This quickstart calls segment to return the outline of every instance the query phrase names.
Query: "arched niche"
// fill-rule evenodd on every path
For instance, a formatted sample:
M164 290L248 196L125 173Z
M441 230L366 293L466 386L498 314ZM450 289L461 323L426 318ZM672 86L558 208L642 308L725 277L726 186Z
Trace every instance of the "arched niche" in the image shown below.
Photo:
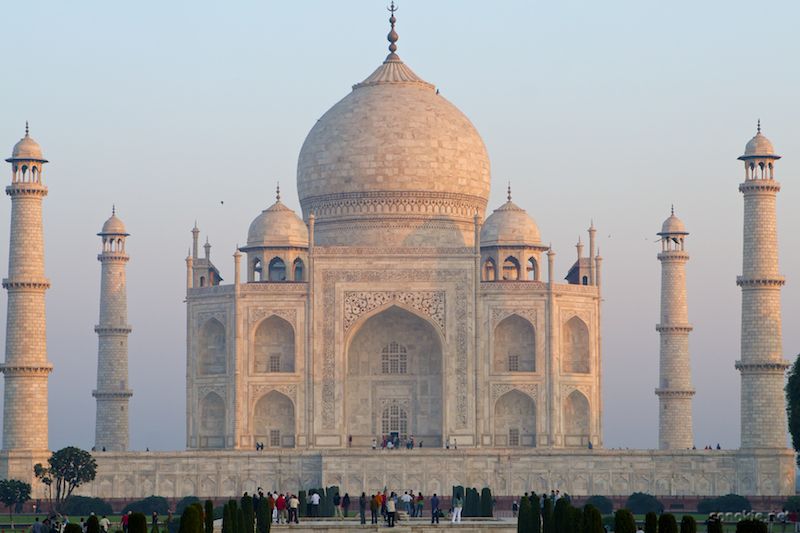
M535 403L531 397L517 390L512 390L502 395L496 402L494 410L494 442L496 446L523 447L536 447L536 412Z
M515 281L521 279L520 272L520 264L516 257L508 256L503 263L502 280Z
M442 445L443 405L442 380L442 342L439 332L430 321L409 310L395 305L376 312L354 326L347 348L347 359L345 412L348 436L352 436L352 447L370 446L373 438L380 439L383 435L384 411L388 405L397 405L404 410L409 435L414 435L416 443L423 441L425 446L436 447Z
M495 372L534 372L536 356L535 331L533 325L527 320L515 314L502 320L495 328L493 339L493 355Z
M304 281L305 277L305 266L303 260L297 257L293 263L293 281Z
M580 391L576 390L570 393L564 401L563 414L563 427L565 443L566 446L584 447L589 445L590 431L590 408L588 399Z
M291 324L283 318L273 315L261 322L256 329L253 345L254 372L259 373L294 372L296 355L295 338L295 331Z
M265 447L276 448L293 448L295 444L295 429L296 425L294 404L289 397L277 391L271 391L260 398L254 407L252 429L256 442L263 443Z
M224 400L216 392L210 392L205 395L201 401L199 410L200 414L198 437L200 448L225 448L225 436L226 412Z
M590 360L590 340L588 327L581 319L576 316L566 322L562 328L562 371L565 373L590 373L591 369Z
M211 318L202 325L198 338L198 359L197 370L199 375L207 375L224 374L226 371L226 335L224 326L216 318Z
M269 262L268 269L268 281L273 282L286 281L287 277L286 269L286 265L284 261L279 257L275 257Z
M487 258L483 265L483 281L496 281L497 277L496 270L496 266L494 260L491 258Z

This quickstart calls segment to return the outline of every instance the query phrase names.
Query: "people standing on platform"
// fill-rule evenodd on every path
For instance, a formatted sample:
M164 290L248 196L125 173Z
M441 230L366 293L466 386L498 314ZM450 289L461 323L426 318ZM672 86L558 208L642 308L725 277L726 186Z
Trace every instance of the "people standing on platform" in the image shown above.
M341 505L343 513L344 518L348 517L350 503L350 498L348 493L345 493L344 497L342 499Z
M371 516L371 524L377 524L378 520L377 518L380 508L379 494L374 494L370 499L369 503Z
M431 516L431 524L439 524L439 519L440 511L439 507L440 503L439 499L436 493L434 493L430 500L431 510L432 515Z
M288 501L288 523L292 523L299 524L298 518L300 502L296 495L292 494Z
M396 502L394 498L394 492L387 500L386 505L387 517L388 527L395 527L396 506Z
M366 495L363 491L359 499L359 510L360 524L366 524L366 515L367 499Z
M341 520L342 519L341 498L338 492L334 494L333 498L333 502L335 513L335 517Z
M451 520L451 523L461 523L461 516L463 505L463 501L458 493L453 502L453 512Z
M320 496L315 490L311 495L310 502L311 500L311 513L310 513L312 517L319 517Z

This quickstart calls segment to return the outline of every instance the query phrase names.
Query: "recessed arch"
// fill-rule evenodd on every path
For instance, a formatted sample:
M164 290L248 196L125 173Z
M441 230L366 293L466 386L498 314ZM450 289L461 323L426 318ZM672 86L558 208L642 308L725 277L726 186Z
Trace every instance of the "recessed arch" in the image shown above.
M199 419L200 421L198 435L200 448L224 448L225 444L225 434L226 414L225 403L221 396L215 392L210 392L203 397L200 403L199 409L200 413Z
M493 359L495 372L536 372L536 342L535 329L529 321L516 314L512 314L499 322L495 328L493 336Z
M585 395L577 390L573 390L564 401L563 414L563 421L565 440L565 445L570 446L578 446L583 447L588 445L590 436L590 407L589 402Z
M492 258L487 258L483 266L483 281L496 281L497 278L496 265Z
M585 322L575 315L565 323L562 328L562 371L565 373L590 373L591 369L590 360L590 340L588 327Z
M530 257L526 264L526 279L529 281L539 281L540 275L539 270L538 263L535 257Z
M305 266L303 260L300 258L296 258L293 263L293 281L304 281L305 277Z
M215 318L211 318L204 323L200 330L198 337L198 355L197 372L201 375L225 374L226 370L226 337L225 328L221 322Z
M285 263L282 259L278 257L274 257L270 262L268 266L268 281L273 282L286 281L286 267Z
M536 447L536 409L534 400L528 395L518 390L514 389L500 396L495 403L493 420L494 428L494 441L496 446L523 447Z
M295 331L292 325L286 320L276 315L271 315L260 322L256 328L253 341L253 350L254 372L261 373L294 372L296 355Z
M253 434L256 442L263 443L265 447L278 448L291 448L295 446L295 435L296 431L295 408L293 401L283 393L273 390L262 396L256 403L253 411L252 426Z
M263 281L263 271L262 262L260 258L255 258L252 263L252 277L253 281L258 282Z
M502 279L511 281L520 280L520 264L516 257L508 256L503 263Z

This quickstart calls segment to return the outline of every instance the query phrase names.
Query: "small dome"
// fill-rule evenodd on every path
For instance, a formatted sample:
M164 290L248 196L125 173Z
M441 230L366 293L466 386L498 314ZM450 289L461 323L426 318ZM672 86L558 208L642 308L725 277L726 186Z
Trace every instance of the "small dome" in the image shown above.
M768 156L775 156L775 151L773 145L764 135L759 132L747 143L744 155L749 157Z
M27 131L24 137L14 145L11 158L7 159L8 162L19 160L30 160L44 162L48 162L43 156L41 147L34 139L30 137Z
M683 222L673 213L671 216L666 219L662 225L662 231L657 235L688 235Z
M121 219L116 216L115 211L112 211L112 216L106 220L102 227L101 232L97 235L122 235L126 236L129 235L126 231L125 226Z
M510 200L497 209L485 220L480 234L481 246L524 245L540 245L541 241L539 230L535 221L525 211Z
M307 248L309 244L308 230L304 222L294 211L287 207L278 199L272 206L265 210L253 220L248 231L247 248L261 247L298 247Z

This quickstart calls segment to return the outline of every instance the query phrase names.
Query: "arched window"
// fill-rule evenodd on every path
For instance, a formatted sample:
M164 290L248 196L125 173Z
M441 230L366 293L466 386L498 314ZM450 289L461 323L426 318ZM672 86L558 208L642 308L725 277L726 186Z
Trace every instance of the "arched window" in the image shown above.
M217 320L212 318L203 325L200 331L198 341L198 373L201 375L224 374L226 369L226 354L225 327Z
M496 268L494 260L489 258L484 262L483 275L483 281L496 281Z
M295 368L295 333L291 324L283 318L273 315L261 322L256 330L254 341L254 371L259 373L294 372Z
M255 407L253 417L253 432L256 442L261 442L267 447L295 447L295 429L296 425L294 405L290 398L281 393L273 390L259 399Z
M263 279L263 275L262 264L261 259L257 258L253 260L253 280L256 282L261 282Z
M588 285L588 276L583 276L582 279L582 284L584 285Z
M203 276L201 276L200 279L200 287L204 287L206 283L206 278Z
M303 261L299 258L295 259L293 266L294 273L293 277L294 281L304 281L304 265Z
M563 413L564 421L565 445L570 446L577 446L584 447L588 445L590 434L590 409L588 400L583 394L575 389L566 399L564 403Z
M579 317L572 317L562 328L562 371L566 373L590 373L590 344L588 327Z
M406 347L395 342L392 342L383 348L381 356L381 366L383 374L407 374L408 370L408 359Z
M500 322L496 327L494 332L493 355L495 372L535 372L535 331L531 323L518 315L511 315Z
M527 280L532 281L538 281L539 277L538 266L536 259L532 257L528 259L526 267L527 273Z
M505 259L503 266L503 280L520 280L520 267L519 263L516 258L510 256Z
M396 433L402 442L408 437L408 416L407 411L397 404L393 403L385 408L382 415L381 424L381 431L383 435L392 436Z
M225 405L223 400L219 395L214 392L209 392L202 400L199 407L199 444L199 448L224 448L225 444Z
M273 282L286 280L286 268L285 264L283 260L277 257L275 257L270 261L269 266L269 281Z

